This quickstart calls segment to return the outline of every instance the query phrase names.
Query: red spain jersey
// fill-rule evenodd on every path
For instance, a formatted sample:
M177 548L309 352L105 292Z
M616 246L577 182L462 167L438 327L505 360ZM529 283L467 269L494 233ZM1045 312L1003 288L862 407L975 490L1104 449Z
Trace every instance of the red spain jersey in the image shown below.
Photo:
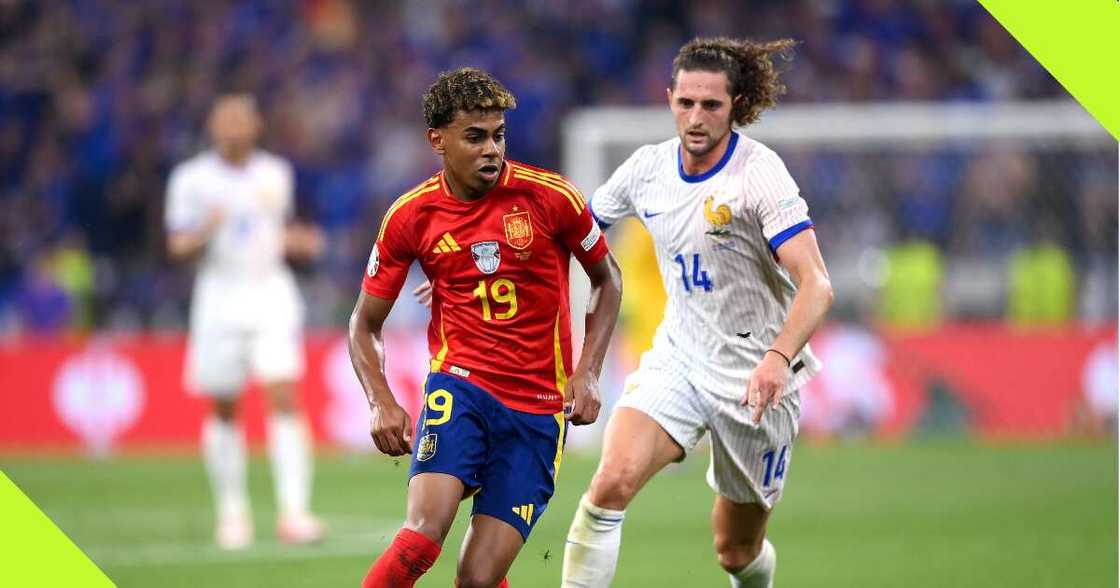
M568 274L571 254L587 268L607 256L607 245L580 192L563 177L552 172L506 160L498 183L477 201L465 202L452 197L441 172L397 199L384 216L362 285L367 294L385 299L397 299L412 261L417 260L433 286L432 315L428 330L431 370L463 378L486 390L511 409L540 414L561 412L564 391L572 369Z

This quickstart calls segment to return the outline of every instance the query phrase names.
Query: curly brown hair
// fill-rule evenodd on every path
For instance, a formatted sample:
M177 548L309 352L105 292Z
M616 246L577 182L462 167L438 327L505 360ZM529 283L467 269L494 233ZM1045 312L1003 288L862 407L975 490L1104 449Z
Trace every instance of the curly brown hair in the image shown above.
M442 128L451 122L458 111L473 111L508 110L516 108L516 99L503 85L488 73L476 68L466 67L442 73L423 96L423 109L426 122L429 128Z
M741 126L755 122L764 110L775 105L779 96L785 93L786 88L779 78L779 72L774 65L772 55L777 55L787 61L792 58L792 50L798 42L787 38L766 42L756 42L746 39L732 39L725 37L712 38L695 38L682 47L673 62L672 77L672 88L676 88L677 76L680 71L704 71L725 73L729 81L729 93L734 98L742 95L743 100L735 101L732 110L732 121Z

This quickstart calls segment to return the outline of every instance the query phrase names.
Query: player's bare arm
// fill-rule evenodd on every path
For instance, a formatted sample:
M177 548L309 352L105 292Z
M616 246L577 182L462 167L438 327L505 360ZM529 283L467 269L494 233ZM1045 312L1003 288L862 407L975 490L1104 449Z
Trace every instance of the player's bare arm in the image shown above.
M813 231L805 229L781 245L776 252L780 263L789 273L797 288L788 316L778 337L772 342L769 350L751 376L743 403L751 407L753 423L759 424L764 408L777 406L790 374L790 361L804 346L822 323L832 303L833 293L829 277Z
M288 257L302 261L311 261L321 256L325 248L325 239L321 230L316 226L306 222L294 221L286 226L284 236L284 245L285 253Z
M394 457L411 453L413 432L411 417L395 400L384 374L384 349L382 333L383 324L391 309L394 301L371 296L362 291L349 321L349 352L355 372L361 383L371 410L371 435L378 450Z
M605 355L620 307L622 292L621 272L612 255L608 254L604 259L586 269L592 286L585 321L585 337L580 359L569 381L565 396L569 400L568 420L575 425L591 424L597 420L601 404L598 381Z
M220 226L223 218L222 212L217 209L212 209L200 227L196 229L181 230L169 233L167 243L169 256L175 261L188 261L198 256L205 248Z

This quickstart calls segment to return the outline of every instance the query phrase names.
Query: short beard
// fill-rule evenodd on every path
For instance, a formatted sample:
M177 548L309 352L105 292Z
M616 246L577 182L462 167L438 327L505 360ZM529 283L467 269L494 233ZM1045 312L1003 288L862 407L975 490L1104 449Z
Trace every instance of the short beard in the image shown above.
M695 150L689 147L689 144L687 140L687 132L681 139L682 146L684 150L694 157L703 157L712 151L719 143L723 138L711 140L700 150Z

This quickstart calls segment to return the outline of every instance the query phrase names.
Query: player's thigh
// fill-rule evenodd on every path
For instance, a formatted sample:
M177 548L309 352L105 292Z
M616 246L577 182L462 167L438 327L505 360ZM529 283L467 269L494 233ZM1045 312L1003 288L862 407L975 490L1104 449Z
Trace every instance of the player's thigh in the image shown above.
M555 490L555 482L560 468L567 425L562 414L533 414L515 411L496 403L488 420L490 452L483 473L481 489L474 499L472 515L485 515L504 522L517 531L523 540L527 538L547 508Z
M220 399L234 400L244 386L249 373L250 340L244 333L234 330L214 329L192 331L189 337L185 376L187 388L192 392Z
M632 498L656 473L669 464L683 459L686 451L651 416L635 408L619 407L613 413L606 429L600 462L592 480L589 495L592 503L603 508L624 509Z
M687 368L673 355L655 349L643 355L641 368L627 378L624 392L608 422L600 463L589 491L592 502L598 506L616 509L624 509L636 492L658 471L668 464L682 459L699 441L707 428L707 415L696 399L696 391L686 377Z
M271 399L283 403L292 403L296 382L302 378L305 366L302 332L298 324L278 324L257 331L251 337L250 359L253 376L270 389L270 394L285 395ZM272 384L282 384L274 388Z
M507 522L484 514L478 514L473 516L462 546L457 572L457 587L493 587L506 575L524 544L522 534Z
M453 475L441 473L421 473L411 477L408 485L405 527L422 534L436 542L442 544L454 521L458 507L464 493L465 488L461 480Z
M750 420L750 411L733 399L711 397L713 415L711 425L711 461L707 474L707 482L717 494L737 504L757 504L766 510L773 508L781 498L791 463L795 439L798 433L799 395L795 392L784 396L777 407L765 410L761 423L756 426Z

